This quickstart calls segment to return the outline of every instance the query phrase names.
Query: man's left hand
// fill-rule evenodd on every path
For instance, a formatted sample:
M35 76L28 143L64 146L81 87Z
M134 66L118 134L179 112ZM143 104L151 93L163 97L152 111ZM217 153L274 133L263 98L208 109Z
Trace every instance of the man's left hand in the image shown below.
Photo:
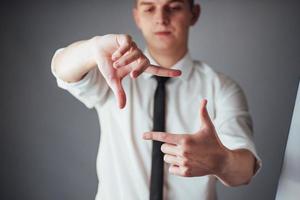
M210 174L218 175L222 174L228 158L230 150L225 147L220 141L218 137L214 126L210 118L206 107L207 101L205 98L201 103L200 111L201 129L197 132L193 134L174 134L163 132L150 132L144 133L143 138L147 140L154 140L164 142L161 149L164 154L164 161L170 164L169 172L176 175L185 177L202 176Z

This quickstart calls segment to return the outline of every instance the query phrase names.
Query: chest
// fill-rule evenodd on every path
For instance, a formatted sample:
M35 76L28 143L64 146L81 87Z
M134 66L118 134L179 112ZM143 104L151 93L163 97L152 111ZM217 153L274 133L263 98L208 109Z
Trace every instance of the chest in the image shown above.
M166 114L165 118L166 122L166 131L176 133L189 133L196 132L201 126L199 112L200 114L200 102L204 97L208 100L207 108L212 121L215 116L215 108L214 104L215 100L214 94L212 88L208 88L208 84L200 80L190 82L179 80L168 82L165 86L165 104ZM124 81L124 87L127 98L126 108L121 110L117 108L115 99L113 97L104 107L106 118L111 118L111 120L119 122L120 126L127 127L131 130L147 131L152 130L153 124L154 96L157 85L155 80L148 80L143 79L136 81Z

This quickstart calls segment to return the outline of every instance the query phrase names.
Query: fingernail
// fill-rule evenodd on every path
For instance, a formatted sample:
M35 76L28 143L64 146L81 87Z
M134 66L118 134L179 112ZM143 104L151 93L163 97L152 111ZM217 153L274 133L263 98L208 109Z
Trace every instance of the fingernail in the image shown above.
M133 71L133 76L135 79L138 75L138 72L137 71Z
M132 79L135 79L135 75L133 71L132 73L131 71L130 76Z
M178 70L176 75L179 76L183 73L179 70L179 72Z
M118 57L118 53L114 53L112 56L112 59L113 61L117 60L119 56Z
M119 62L117 61L118 62L114 62L114 67L117 68L119 67Z

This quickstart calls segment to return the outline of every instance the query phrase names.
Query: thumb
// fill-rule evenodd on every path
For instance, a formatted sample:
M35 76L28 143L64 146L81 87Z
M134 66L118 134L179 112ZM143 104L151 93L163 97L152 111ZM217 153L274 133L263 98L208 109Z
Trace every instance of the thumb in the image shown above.
M123 109L126 103L126 96L122 85L121 80L116 73L116 71L111 67L111 63L109 60L105 59L98 58L96 61L98 66L99 70L103 76L106 81L108 85L112 90L117 100L119 108Z
M120 79L114 78L116 79L114 79L110 82L110 86L117 100L119 108L121 109L125 107L126 101L126 96Z
M212 126L213 125L210 118L206 107L207 103L207 99L203 99L201 102L200 109L200 116L201 126L204 128L208 128Z

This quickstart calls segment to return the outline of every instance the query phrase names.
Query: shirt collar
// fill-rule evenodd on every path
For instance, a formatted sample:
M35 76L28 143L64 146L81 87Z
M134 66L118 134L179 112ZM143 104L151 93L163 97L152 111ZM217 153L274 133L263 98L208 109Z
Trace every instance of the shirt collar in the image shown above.
M181 70L182 73L181 76L177 77L179 78L186 81L188 80L192 71L192 69L194 65L193 61L188 51L182 59L181 59L175 64L170 68L174 69L178 69ZM144 53L144 54L149 60L152 65L156 65L159 66L157 63L150 54L147 48L146 50L145 48ZM148 78L149 78L153 75L149 73L143 73L142 76L147 79Z

